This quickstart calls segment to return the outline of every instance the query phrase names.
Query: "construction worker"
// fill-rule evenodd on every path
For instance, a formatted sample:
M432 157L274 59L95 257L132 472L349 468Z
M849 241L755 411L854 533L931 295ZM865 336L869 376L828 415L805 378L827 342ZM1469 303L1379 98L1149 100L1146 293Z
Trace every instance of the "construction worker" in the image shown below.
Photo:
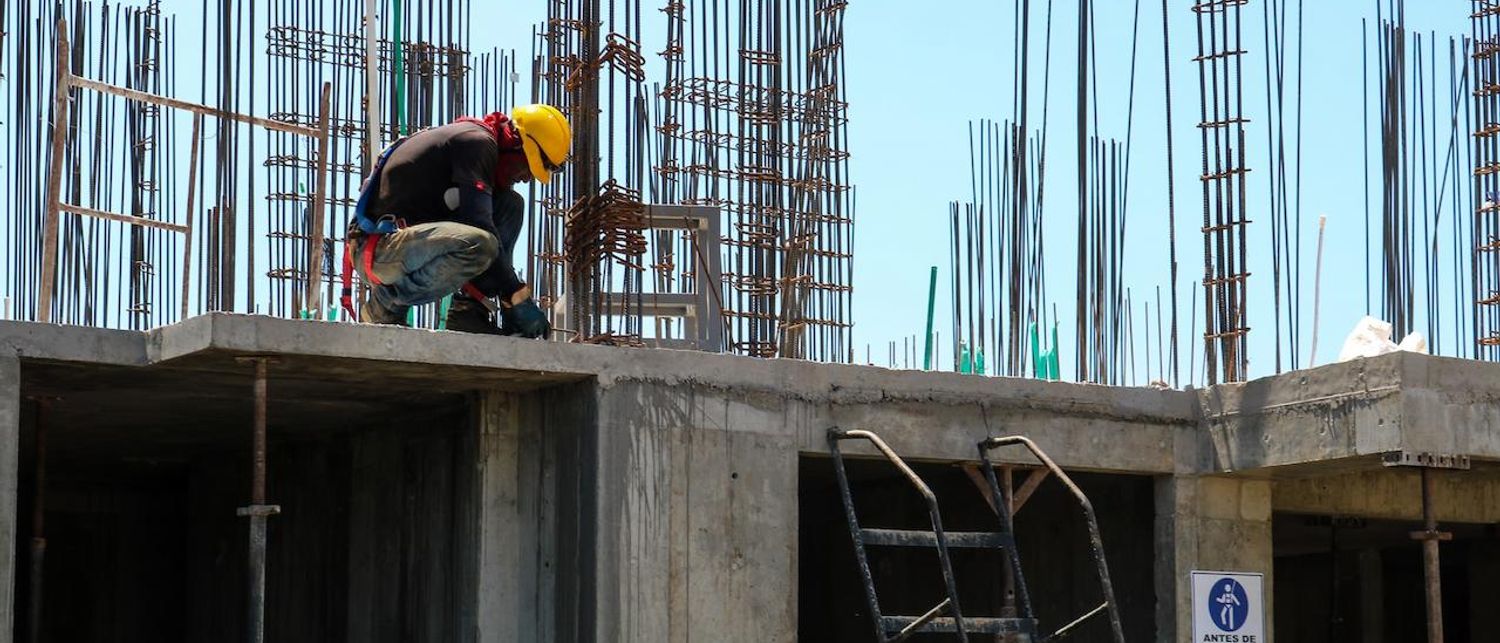
M524 200L512 186L535 179L545 184L567 159L571 144L571 129L565 117L553 106L536 104L516 107L510 117L498 112L424 130L394 143L383 151L363 188L350 229L345 261L345 308L351 308L349 287L351 267L372 287L359 316L364 323L405 324L410 307L429 303L454 293L446 328L459 331L495 333L533 338L547 336L551 326L532 298L532 289L517 276L511 257L525 217ZM498 329L492 315L498 309L500 321Z

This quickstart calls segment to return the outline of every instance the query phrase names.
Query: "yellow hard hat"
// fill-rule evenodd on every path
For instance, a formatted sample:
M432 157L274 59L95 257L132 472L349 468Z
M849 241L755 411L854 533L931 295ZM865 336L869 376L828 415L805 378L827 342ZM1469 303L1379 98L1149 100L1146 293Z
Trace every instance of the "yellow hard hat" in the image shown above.
M514 108L511 119L521 137L523 150L533 177L544 184L549 183L551 174L561 169L562 164L567 161L572 140L571 128L565 116L555 107L544 104L532 104Z

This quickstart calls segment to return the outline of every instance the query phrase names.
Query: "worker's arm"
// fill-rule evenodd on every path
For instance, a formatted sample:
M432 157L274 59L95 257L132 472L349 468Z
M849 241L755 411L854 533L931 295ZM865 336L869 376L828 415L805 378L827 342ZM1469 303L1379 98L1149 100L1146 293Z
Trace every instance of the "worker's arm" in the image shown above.
M495 195L492 202L493 224L499 244L499 253L489 268L470 281L486 296L498 297L506 301L524 285L517 275L513 263L513 253L525 216L524 199L513 189L502 188Z
M493 202L495 189L492 183L496 160L496 149L493 140L479 129L472 135L456 136L448 143L452 185L444 195L445 204L449 207L453 221L482 229L492 234L496 234Z

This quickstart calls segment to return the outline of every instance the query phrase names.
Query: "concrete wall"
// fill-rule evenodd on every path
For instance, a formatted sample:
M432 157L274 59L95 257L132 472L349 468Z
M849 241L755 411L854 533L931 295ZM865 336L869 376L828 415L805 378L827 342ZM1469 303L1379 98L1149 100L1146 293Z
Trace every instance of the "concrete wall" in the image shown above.
M595 621L588 640L667 642L712 639L728 641L791 641L795 638L796 574L797 493L795 405L773 396L742 397L690 385L666 386L621 381L600 393L597 447L598 477L595 483L597 515Z
M1208 449L1204 461L1195 463L1194 472L1230 472L1322 462L1371 455L1402 448L1403 414L1400 355L1378 359L1358 360L1237 384L1223 385L1200 391L1204 431L1198 437Z
M465 599L465 628L472 626L473 636L461 638L482 643L591 640L594 603L583 599L597 582L592 562L598 537L592 458L587 457L597 442L594 390L588 385L562 385L527 394L492 391L477 395L475 405L476 427L472 486L468 492L473 500L464 520L473 527L473 555L466 564L472 568L472 599Z
M18 454L21 426L21 384L20 361L14 351L0 350L0 552L19 552L17 537ZM0 643L11 643L14 619L12 610L2 607L15 604L14 593L17 557L0 555Z
M1265 574L1264 586L1269 589L1273 583L1272 516L1270 481L1216 476L1183 475L1157 478L1156 503L1157 564L1156 568L1157 612L1157 642L1165 643L1187 640L1192 634L1190 572L1194 570L1257 572ZM1268 590L1265 598L1267 623L1273 623L1274 601Z
M868 382L866 390L802 388L780 392L726 388L699 381L635 377L614 379L599 388L597 504L599 523L596 640L656 641L717 640L793 640L797 621L797 470L799 454L826 454L826 429L835 426L875 429L903 455L918 460L976 460L976 443L988 436L1015 433L1035 436L1057 459L1075 463L1087 453L1094 468L1170 470L1175 466L1174 436L1186 418L1121 412L1121 407L1075 405L1076 416L1059 414L1044 402L1015 395L1037 383L996 379L961 404L870 393L881 382ZM1066 553L1035 552L1043 559L1088 560L1082 543L1050 543L1047 547L1064 547ZM1100 387L1074 387L1081 397L1116 393ZM1032 462L1023 452L1004 452L1001 459ZM852 453L870 453L866 447L851 447Z

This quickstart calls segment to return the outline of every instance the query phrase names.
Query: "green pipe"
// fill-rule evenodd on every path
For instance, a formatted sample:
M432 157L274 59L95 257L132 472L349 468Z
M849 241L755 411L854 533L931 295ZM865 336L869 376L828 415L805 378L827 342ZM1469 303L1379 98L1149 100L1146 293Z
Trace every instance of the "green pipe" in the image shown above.
M395 87L395 112L396 124L399 136L405 136L408 130L406 119L405 89L404 44L402 40L402 0L392 0L392 9L393 17L392 26L393 68Z
M446 330L446 319L450 310L454 295L450 294L440 300L437 311L437 330Z
M395 123L398 137L404 137L410 132L407 117L406 92L406 73L404 55L402 0L392 0L392 34L395 111L394 109ZM441 299L437 309L437 330L446 330L446 318L452 302L452 294ZM407 326L414 325L415 319L415 309L408 312Z
M933 355L933 332L935 297L935 291L937 283L937 274L938 270L937 266L932 266L930 271L929 294L927 305L925 344L923 370L931 370Z
M1028 334L1031 352L1032 362L1032 377L1038 379L1046 379L1047 366L1045 357L1040 350L1039 330L1035 321L1028 323Z
M1060 370L1058 346L1058 327L1055 318L1051 332L1051 348L1048 355L1048 370L1047 379L1055 381L1060 379Z

